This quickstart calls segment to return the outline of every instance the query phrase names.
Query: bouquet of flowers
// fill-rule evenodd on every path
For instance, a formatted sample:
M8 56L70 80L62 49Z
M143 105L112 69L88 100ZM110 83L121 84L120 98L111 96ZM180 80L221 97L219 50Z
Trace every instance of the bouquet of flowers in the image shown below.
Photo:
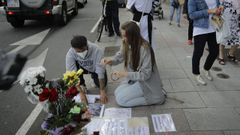
M88 114L87 107L85 103L75 103L73 99L79 92L80 87L76 87L79 82L79 77L84 71L81 69L77 71L68 71L64 74L62 79L46 80L45 75L46 69L43 67L33 67L26 70L22 75L20 79L20 84L23 86L26 93L29 101L34 104L41 102L44 110L49 113L47 118L42 125L42 128L47 132L42 133L50 133L55 135L64 134L68 134L76 127L76 123L80 122L82 119L82 115L86 116Z

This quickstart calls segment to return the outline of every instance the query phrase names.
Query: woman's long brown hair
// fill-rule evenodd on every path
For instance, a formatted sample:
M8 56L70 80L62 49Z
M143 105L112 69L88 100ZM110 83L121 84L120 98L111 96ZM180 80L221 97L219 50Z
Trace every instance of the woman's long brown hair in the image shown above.
M130 58L131 62L132 60L132 65L131 65L134 71L137 71L139 66L140 56L141 55L140 52L141 46L142 46L146 47L150 49L151 56L152 66L153 67L155 63L155 58L154 53L152 48L146 40L145 41L141 35L139 26L134 22L130 21L126 22L121 26L121 29L125 31L125 35L127 39L127 44L124 40L123 43L124 49L123 47L124 61L125 59L124 64L125 68L129 67L128 66L128 59L129 55L128 50L129 52L129 46L131 47L131 51L132 51Z

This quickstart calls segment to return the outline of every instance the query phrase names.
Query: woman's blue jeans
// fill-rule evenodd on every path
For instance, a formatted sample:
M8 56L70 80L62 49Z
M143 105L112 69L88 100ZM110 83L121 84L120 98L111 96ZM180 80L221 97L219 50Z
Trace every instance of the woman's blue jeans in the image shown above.
M116 101L118 104L119 105L125 107L131 107L138 106L147 105L146 99L144 98L144 94L139 82L138 81L133 84L124 83L119 85L115 91L114 96L115 94Z

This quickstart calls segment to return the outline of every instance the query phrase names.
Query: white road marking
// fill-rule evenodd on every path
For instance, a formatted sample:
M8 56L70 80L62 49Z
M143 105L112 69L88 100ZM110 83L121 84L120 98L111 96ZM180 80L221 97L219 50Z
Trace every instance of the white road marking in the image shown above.
M16 53L27 46L28 45L40 45L47 35L50 30L50 28L34 35L19 41L11 44L9 45L11 46L20 45L6 54Z
M41 112L42 108L42 107L41 103L38 103L34 109L25 121L17 132L16 135L23 135L27 134L28 131L38 116Z
M27 46L28 45L22 45L20 46L19 46L7 53L8 54L16 53Z
M10 46L21 45L25 45L23 46L30 45L40 45L47 35L50 30L50 28L48 29L36 34L24 39L19 41L9 45L12 45Z
M94 26L90 32L90 33L94 33L94 32L98 26L99 22L100 22L102 18L101 16Z
M48 49L48 48L44 50L40 55L33 59L27 61L25 65L22 70L22 71L18 77L18 81L21 76L23 71L25 71L27 68L32 67L43 66L45 60L47 55Z

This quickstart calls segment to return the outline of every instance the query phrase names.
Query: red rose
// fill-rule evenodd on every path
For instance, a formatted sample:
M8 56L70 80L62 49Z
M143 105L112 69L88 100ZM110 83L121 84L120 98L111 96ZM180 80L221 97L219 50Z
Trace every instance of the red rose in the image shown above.
M77 88L74 86L70 88L69 88L66 93L65 96L69 98L72 98L78 94Z
M49 93L50 95L49 90L48 88L43 88L43 92L40 94L39 95L39 101L42 102L48 99L49 97Z
M55 88L52 89L44 88L42 93L40 94L39 95L39 101L42 102L48 99L49 99L50 103L51 102L57 101L58 98L58 94Z
M54 102L57 101L58 97L58 94L56 89L54 88L52 89L50 89L50 93L49 100L50 102Z

